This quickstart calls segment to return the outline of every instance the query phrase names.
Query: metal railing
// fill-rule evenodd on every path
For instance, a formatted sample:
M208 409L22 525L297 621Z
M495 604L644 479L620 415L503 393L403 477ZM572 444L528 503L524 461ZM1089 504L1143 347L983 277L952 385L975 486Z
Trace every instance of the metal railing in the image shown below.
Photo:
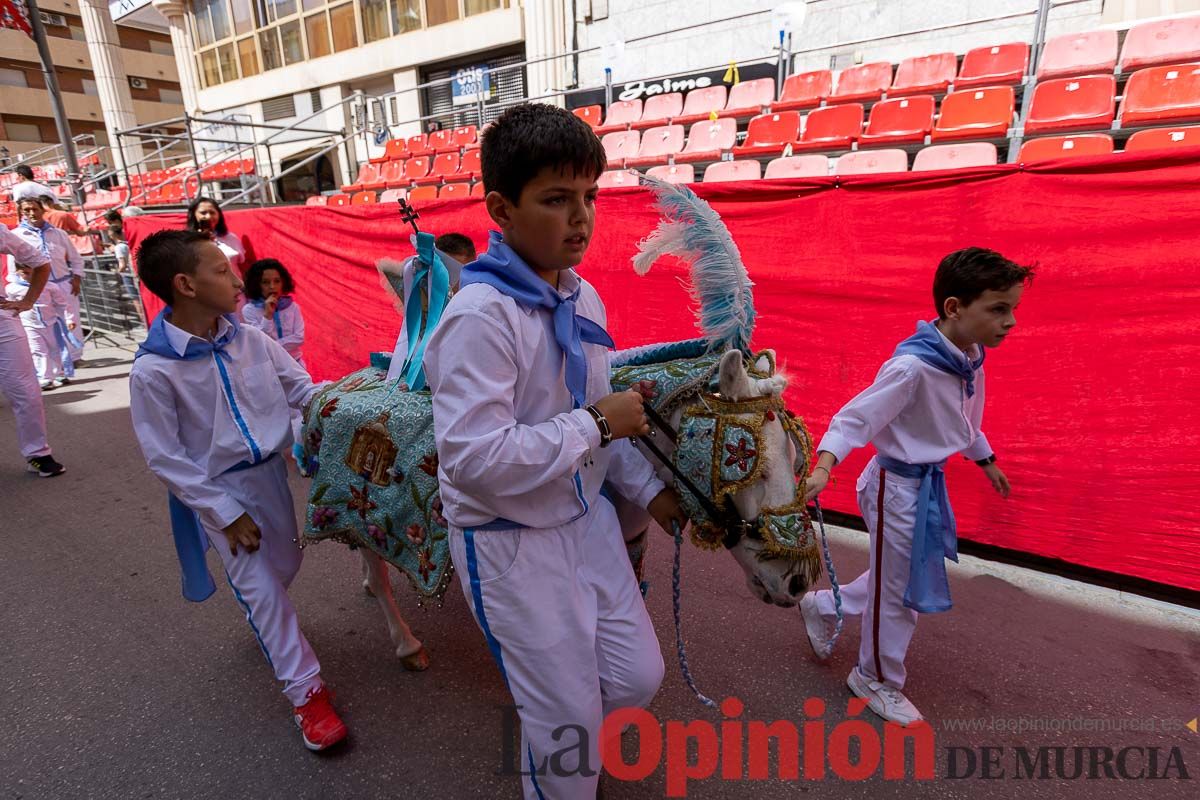
M146 328L145 311L140 297L138 281L135 273L118 271L116 258L108 254L92 257L90 267L86 267L80 293L81 305L81 327L87 330L87 340L103 337L122 337Z

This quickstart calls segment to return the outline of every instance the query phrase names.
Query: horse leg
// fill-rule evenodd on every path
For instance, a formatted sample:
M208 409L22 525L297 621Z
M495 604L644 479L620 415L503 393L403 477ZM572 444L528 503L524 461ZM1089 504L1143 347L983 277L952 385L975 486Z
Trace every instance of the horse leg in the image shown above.
M405 669L411 671L423 671L429 667L429 657L422 644L414 635L402 616L392 590L387 563L375 553L366 548L359 548L362 555L368 590L376 599L384 615L391 640L396 647L395 651Z
M361 561L362 573L362 587L365 594L372 597L376 596L371 587L371 578L373 567L372 558L379 558L376 554L368 552L366 549L359 548L362 555Z

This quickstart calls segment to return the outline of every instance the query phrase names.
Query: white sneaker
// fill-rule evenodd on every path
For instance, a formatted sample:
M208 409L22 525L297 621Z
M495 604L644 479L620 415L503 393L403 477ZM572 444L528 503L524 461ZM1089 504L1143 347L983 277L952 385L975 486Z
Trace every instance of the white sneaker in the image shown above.
M815 592L809 592L802 597L799 606L805 626L809 642L816 658L820 661L826 661L831 653L831 646L829 628L817 608Z
M907 726L923 719L922 715L900 690L882 683L866 679L856 666L847 678L847 685L856 696L868 700L868 707L883 719Z

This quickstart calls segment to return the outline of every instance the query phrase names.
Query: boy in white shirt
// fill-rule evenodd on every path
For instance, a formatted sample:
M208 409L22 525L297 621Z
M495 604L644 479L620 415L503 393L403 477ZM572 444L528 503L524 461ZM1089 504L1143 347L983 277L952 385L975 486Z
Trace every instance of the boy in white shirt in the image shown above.
M24 328L40 385L43 390L57 388L69 382L65 374L60 347L55 334L55 324L66 324L67 299L59 284L46 282L32 309L19 313ZM31 286L34 268L25 264L16 264L16 275L8 282L7 295L10 300L17 300L25 296Z
M919 613L937 613L951 608L944 558L957 561L956 532L945 483L944 464L956 452L978 463L998 493L1007 498L1010 486L981 428L984 400L984 347L998 347L1016 325L1015 312L1034 271L987 249L968 248L947 255L938 266L932 287L938 319L918 324L917 333L900 343L871 385L837 412L818 448L819 458L807 482L806 499L813 500L827 485L833 468L855 449L874 443L877 452L857 483L859 507L871 537L869 570L841 589L843 613L862 617L862 635L858 663L847 679L849 688L883 718L906 726L923 718L901 691L906 675L904 660ZM832 591L824 590L807 594L800 603L810 642L819 660L829 657L829 630L836 617Z
M287 591L302 562L293 502L281 453L291 442L288 408L303 409L317 391L305 370L276 342L254 327L239 325L235 312L242 284L222 251L204 234L169 229L148 236L137 251L138 275L144 286L168 304L151 325L146 341L139 348L130 377L132 424L150 470L168 487L172 528L183 575L183 595L191 601L203 601L216 590L204 559L210 545L220 556L230 586L289 701L307 749L321 751L343 740L348 732L334 710L316 658L300 627Z
M607 163L602 145L586 124L565 110L545 105L521 105L508 110L483 134L482 159L487 211L503 233L492 232L487 252L462 269L461 288L448 305L423 361L432 395L441 497L449 524L451 551L463 591L514 699L522 725L524 797L593 800L600 768L598 735L604 715L617 708L646 705L656 693L664 671L661 652L636 583L613 506L599 492L606 479L666 528L685 519L674 492L666 488L627 438L649 431L639 392L611 393L605 308L595 290L572 270L583 260L594 226L596 181Z

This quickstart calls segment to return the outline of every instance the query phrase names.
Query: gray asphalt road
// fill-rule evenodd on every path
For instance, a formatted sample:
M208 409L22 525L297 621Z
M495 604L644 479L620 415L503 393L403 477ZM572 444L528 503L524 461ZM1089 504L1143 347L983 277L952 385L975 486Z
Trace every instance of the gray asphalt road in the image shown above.
M404 673L393 658L377 606L359 588L357 555L331 542L310 549L292 594L353 736L347 746L324 757L305 752L251 633L227 591L198 606L181 600L162 487L147 473L130 431L126 383L129 352L99 351L74 385L45 395L53 445L70 472L57 480L40 480L25 474L17 457L11 411L0 401L0 787L2 798L516 798L516 779L501 773L503 719L508 696L456 585L441 608L418 608L412 593L397 581L401 607L432 655L433 667L423 674ZM845 779L829 768L824 780L689 780L686 796L704 798L786 797L873 798L901 797L1148 798L1192 796L1200 768L1200 736L1182 726L1200 713L1200 619L1195 612L966 558L951 571L956 607L952 613L922 618L910 653L908 694L934 723L935 779ZM846 677L857 652L858 625L848 623L843 643L828 666L811 661L797 612L764 606L744 589L731 558L687 549L684 554L684 617L691 667L701 689L719 700L734 695L746 704L733 729L753 720L805 722L805 699L823 699L825 739L845 743ZM663 536L650 556L650 607L668 663L667 678L650 710L659 720L722 722L723 717L695 702L675 665L670 589L670 541ZM1060 779L1053 749L1042 754L1050 778L1015 779L1021 748L1064 748L1062 770L1073 771L1076 745L1126 749L1126 772L1148 770L1153 747L1161 780L1087 779L1087 752L1080 779ZM668 788L662 763L643 782L604 781L607 798L661 798ZM866 565L865 535L836 531L833 553L846 581ZM948 754L953 747L972 749L976 763L972 778L948 779ZM991 755L1006 776L983 780L981 747L1002 748ZM960 775L969 765L965 749L953 751ZM634 759L637 737L625 738L626 758ZM298 510L306 487L294 479Z

